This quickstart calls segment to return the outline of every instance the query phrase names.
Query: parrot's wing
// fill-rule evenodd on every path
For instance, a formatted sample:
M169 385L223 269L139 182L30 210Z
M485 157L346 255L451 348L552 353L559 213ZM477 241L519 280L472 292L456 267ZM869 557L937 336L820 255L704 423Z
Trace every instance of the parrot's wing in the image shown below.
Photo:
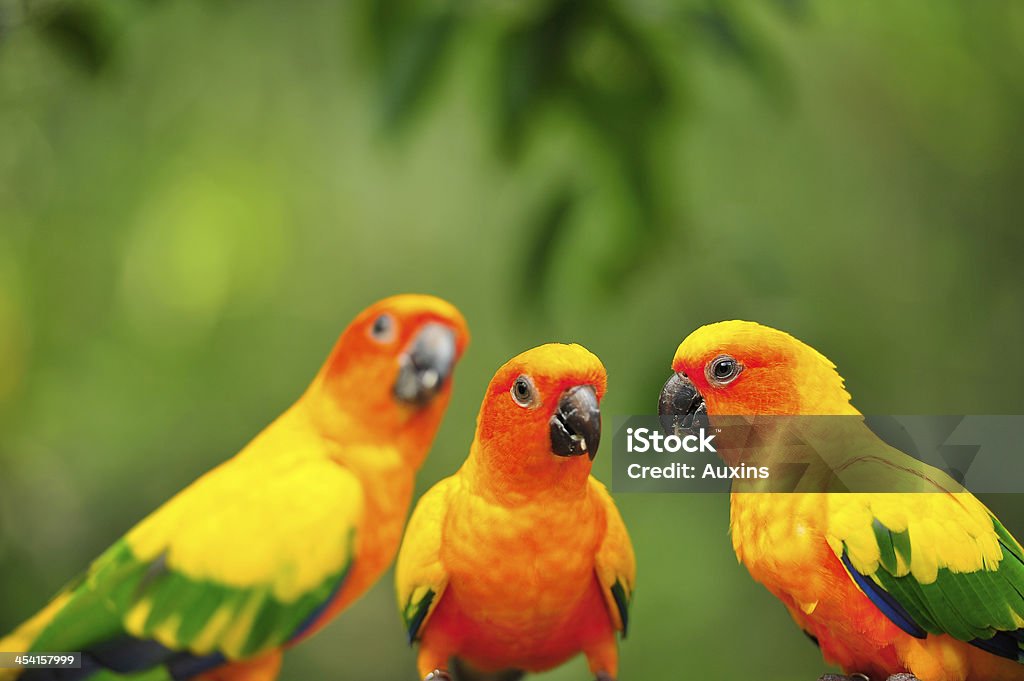
M615 628L625 637L628 631L629 609L632 598L635 581L636 567L634 551L625 525L613 500L604 486L591 477L591 488L604 507L606 520L606 531L595 560L595 570Z
M923 638L928 634L946 633L994 654L1024 662L1024 553L1020 545L978 499L969 493L940 491L902 494L830 494L827 541L855 583L890 620L913 637Z
M410 643L417 640L426 622L439 602L448 581L448 575L440 555L442 530L448 506L448 497L451 487L456 483L454 478L448 478L439 482L421 497L409 521L396 563L396 586L397 598Z
M353 473L319 454L297 455L270 462L255 457L232 460L205 475L145 519L95 561L84 577L59 597L60 606L30 645L32 650L82 650L100 667L121 671L138 671L163 665L181 679L231 660L251 657L287 643L312 623L339 589L354 560L355 532L363 517L363 491Z

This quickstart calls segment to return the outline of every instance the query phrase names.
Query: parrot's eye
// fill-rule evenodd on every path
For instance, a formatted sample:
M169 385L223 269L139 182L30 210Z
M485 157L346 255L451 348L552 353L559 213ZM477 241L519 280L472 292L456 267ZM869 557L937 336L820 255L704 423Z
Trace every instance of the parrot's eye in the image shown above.
M713 384L723 386L731 382L739 375L743 368L741 364L733 357L727 355L723 355L714 359L707 365L706 374L707 379Z
M521 407L529 407L533 405L535 397L535 390L531 379L525 375L521 375L516 378L511 387L510 392L514 401Z
M376 318L370 330L371 337L376 341L382 343L386 343L394 340L395 332L395 323L392 316L385 313Z

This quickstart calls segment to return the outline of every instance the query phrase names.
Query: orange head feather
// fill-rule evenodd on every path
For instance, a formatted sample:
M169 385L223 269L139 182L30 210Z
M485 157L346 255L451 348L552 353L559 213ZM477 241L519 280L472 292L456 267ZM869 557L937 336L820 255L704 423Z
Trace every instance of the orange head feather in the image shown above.
M488 386L477 420L477 432L467 464L467 474L493 492L510 494L517 497L527 497L544 490L583 491L599 444L601 429L599 403L605 392L607 381L605 367L594 354L578 344L547 344L527 351L510 360L498 370Z
M689 335L678 347L672 365L675 375L670 378L662 395L662 412L671 405L667 403L686 394L685 384L689 383L697 393L687 408L694 409L701 398L708 413L714 415L751 415L856 414L842 380L833 363L813 348L784 332L749 321L725 321L701 327Z
M362 311L343 332L303 400L311 407L316 423L327 437L343 441L398 442L402 451L415 459L411 464L419 465L431 442L450 398L453 371L470 339L465 319L453 305L434 296L407 294L383 299Z

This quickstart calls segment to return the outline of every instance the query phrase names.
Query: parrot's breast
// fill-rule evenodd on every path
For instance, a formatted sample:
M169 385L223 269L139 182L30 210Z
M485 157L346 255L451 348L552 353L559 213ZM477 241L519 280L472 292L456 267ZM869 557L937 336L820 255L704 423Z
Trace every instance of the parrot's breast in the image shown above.
M824 521L826 499L821 494L782 494L734 493L731 498L730 530L735 553L754 578L772 590L785 592L808 610L827 593L828 584L816 573L808 574L808 570L824 558L823 551L829 551L821 525Z
M593 602L604 618L608 619L596 580L594 561L604 523L603 513L589 497L509 507L490 503L476 494L456 494L446 527L443 560L450 575L444 598L459 611L467 639L464 650L471 659L473 649L478 650L477 660L530 668L529 659L516 657L543 650L546 659L567 658L579 651L578 638L573 629L579 626L580 608ZM497 650L504 659L499 663Z

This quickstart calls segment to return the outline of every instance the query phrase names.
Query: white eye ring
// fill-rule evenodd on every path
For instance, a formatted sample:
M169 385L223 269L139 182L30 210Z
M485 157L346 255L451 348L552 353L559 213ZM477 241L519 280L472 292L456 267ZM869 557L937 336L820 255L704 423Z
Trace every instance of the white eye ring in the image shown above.
M532 381L529 376L522 374L514 380L510 389L510 393L514 402L521 407L527 408L533 406L536 398L536 391Z
M720 355L707 364L705 371L706 379L712 384L721 387L727 385L736 379L740 374L744 367L740 362L730 355Z
M396 336L396 324L393 316L387 313L383 313L376 318L369 329L369 334L371 338L379 343L388 343L394 340Z

